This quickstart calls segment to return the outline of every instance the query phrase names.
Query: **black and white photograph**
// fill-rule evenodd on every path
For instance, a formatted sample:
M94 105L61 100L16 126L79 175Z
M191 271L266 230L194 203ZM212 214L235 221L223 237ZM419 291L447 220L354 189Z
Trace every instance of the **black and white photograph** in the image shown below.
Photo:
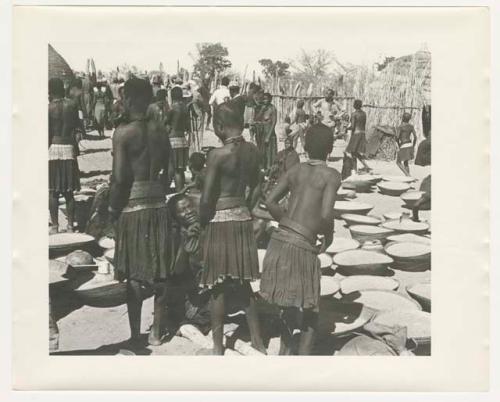
M183 21L170 21L169 34L138 46L118 41L71 42L63 38L47 43L48 61L48 184L49 328L48 351L52 356L79 355L217 355L232 356L297 355L320 356L431 356L431 202L432 52L425 40L384 32L381 38L371 41L352 36L334 37L323 24L303 31L285 18L261 29L257 21L250 18L238 20L241 29L223 36L211 20L198 19L198 30L183 29Z

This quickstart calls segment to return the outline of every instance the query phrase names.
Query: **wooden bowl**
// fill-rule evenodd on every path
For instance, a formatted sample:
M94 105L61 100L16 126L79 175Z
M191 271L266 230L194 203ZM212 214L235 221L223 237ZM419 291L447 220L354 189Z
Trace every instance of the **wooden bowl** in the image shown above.
M389 220L399 220L401 217L403 213L401 212L390 212L388 213L384 213L383 215L384 219Z
M417 301L422 307L424 311L431 312L431 283L420 283L422 284L417 284L407 287L406 289L409 295Z
M403 176L384 176L382 177L383 181L391 182L410 183L411 183L417 180L416 179L411 177Z
M334 214L335 218L340 219L341 215L346 214L355 214L366 215L373 209L373 205L368 204L355 201L336 201L334 209Z
M401 182L395 182L383 181L377 185L380 193L384 195L395 196L399 196L404 193L408 191L410 188L409 184Z
M395 232L394 234L399 234L412 233L417 235L421 235L427 233L429 229L429 224L424 222L415 222L410 219L403 219L402 221L398 220L384 222L381 226L385 228L391 230Z
M336 237L334 237L332 244L327 248L326 252L329 254L334 255L341 252L356 249L360 247L360 243L356 240L348 238Z
M431 265L431 246L427 244L407 242L390 242L385 247L385 252L394 259L394 263L392 267L395 268L406 271L415 272L424 271L429 269Z
M407 337L414 340L417 344L430 343L431 339L431 315L427 312L416 310L391 310L393 311L381 312L375 315L373 322L392 327L394 326L407 327Z
M333 261L338 267L344 275L355 275L368 274L376 275L386 271L388 266L393 263L393 259L387 255L372 251L362 250L356 249L358 250L351 250L342 252L337 254L333 257Z
M340 289L339 281L330 276L323 276L321 277L320 286L320 296L323 297L328 296L332 296L337 293Z
M357 292L351 293L345 296L342 300L346 300L352 302L361 303L367 307L379 311L406 310L421 310L421 306L416 301L397 292L386 290L362 290Z
M367 290L383 290L394 291L398 289L399 285L399 281L393 278L376 276L370 275L355 275L348 277L344 278L340 283L340 289L342 294L346 295L351 293L356 292Z
M387 237L394 233L394 231L381 226L365 225L354 225L349 227L350 232L352 237L353 238L361 243L368 241L379 240L383 243Z
M406 207L411 208L413 208L416 202L420 200L424 194L424 192L420 191L412 190L414 191L408 191L402 194L401 194L400 198L404 201Z
M342 214L341 219L345 220L345 221L348 226L355 225L371 225L376 226L382 223L382 220L376 217L372 216L356 214Z

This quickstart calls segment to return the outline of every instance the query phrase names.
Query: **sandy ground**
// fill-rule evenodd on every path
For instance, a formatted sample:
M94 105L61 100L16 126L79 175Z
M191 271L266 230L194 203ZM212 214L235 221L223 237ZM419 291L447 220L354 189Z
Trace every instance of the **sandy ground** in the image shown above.
M70 297L56 296L52 302L60 332L59 349L57 354L116 354L125 347L123 342L129 337L128 319L125 305L113 308L95 308L82 305ZM87 138L81 142L81 154L79 158L79 164L82 175L82 186L93 185L107 180L111 169L111 131L107 131L104 139L98 138L95 132L90 133ZM140 353L156 355L191 355L199 353L200 347L188 340L179 336L175 336L159 347L147 347ZM357 201L370 203L375 207L369 214L379 216L387 212L403 211L401 198L382 195L377 192L357 194ZM394 271L394 278L401 282L399 292L406 293L406 286L415 283L430 281L430 271L415 273L409 273L401 271ZM402 175L394 162L368 161L376 174L389 175ZM147 333L152 321L152 298L144 302L142 321L142 333ZM342 141L337 141L333 153L334 162L329 162L329 165L341 171L342 153L346 143ZM418 188L422 179L430 173L430 167L411 166L412 176L419 180L413 185ZM335 220L335 235L341 237L350 237L349 231L341 220ZM206 146L219 146L219 141L212 132L206 132L203 143ZM270 354L277 354L278 338L272 338L269 349ZM319 349L317 353L324 354L332 354L332 348L324 350ZM425 213L422 218L430 220L430 213ZM335 278L342 278L337 273ZM343 343L341 341L334 350Z

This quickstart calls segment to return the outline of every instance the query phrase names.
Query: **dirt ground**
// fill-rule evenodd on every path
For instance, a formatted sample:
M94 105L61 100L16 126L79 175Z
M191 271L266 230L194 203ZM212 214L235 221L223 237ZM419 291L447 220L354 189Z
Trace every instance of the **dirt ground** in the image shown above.
M70 297L55 297L53 304L60 333L58 354L116 354L125 347L123 342L129 337L128 319L125 305L112 308L95 308L81 305ZM81 154L78 160L82 175L81 186L93 186L98 183L107 181L111 170L111 131L107 131L104 139L98 138L95 132L91 132L81 143ZM200 352L200 347L189 340L180 336L175 336L159 347L148 347L144 349L143 354L160 355L192 355ZM357 201L369 203L375 206L370 215L379 216L388 212L403 211L401 198L382 195L377 192L357 194ZM430 281L430 271L411 273L396 270L393 277L401 282L399 292L406 293L406 286L416 283ZM368 161L376 174L389 175L402 175L395 162ZM144 302L142 321L142 333L146 334L151 324L153 304L151 298ZM333 155L334 161L328 164L341 172L342 154L345 144L342 140L335 143ZM430 167L423 168L411 165L411 174L418 180L414 185L418 190L421 180L430 173ZM349 231L341 220L335 220L335 236L350 237ZM204 146L219 146L219 141L212 132L206 132L203 141ZM277 354L278 338L273 337L268 348L270 354ZM318 349L318 354L333 354L331 349L325 350ZM430 222L430 213L426 212L422 217ZM340 274L334 276L340 279ZM65 218L61 214L61 221Z

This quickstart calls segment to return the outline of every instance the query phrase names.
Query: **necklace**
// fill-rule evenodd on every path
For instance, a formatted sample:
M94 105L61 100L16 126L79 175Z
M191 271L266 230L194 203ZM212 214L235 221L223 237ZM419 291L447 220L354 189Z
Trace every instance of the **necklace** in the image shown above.
M239 142L243 142L244 140L244 139L242 135L240 135L238 136L229 138L224 140L223 143L225 145Z
M313 159L309 159L306 163L312 166L321 166L319 165L327 166L327 162L323 160Z

